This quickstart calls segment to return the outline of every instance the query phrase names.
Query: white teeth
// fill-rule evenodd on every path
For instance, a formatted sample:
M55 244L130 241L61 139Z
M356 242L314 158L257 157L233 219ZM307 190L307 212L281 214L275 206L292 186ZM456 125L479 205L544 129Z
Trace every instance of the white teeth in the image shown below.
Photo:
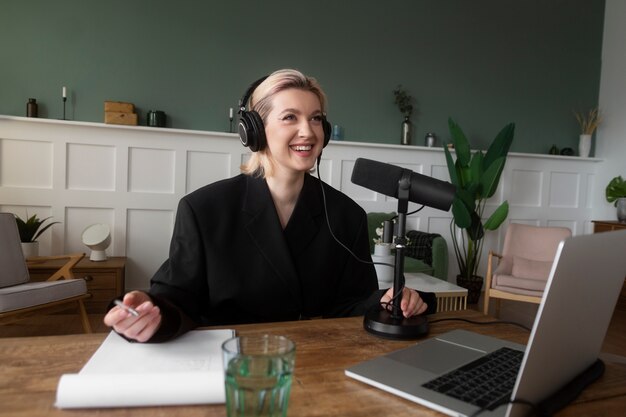
M312 149L312 147L311 145L308 145L304 146L293 146L292 148L297 151L308 151Z

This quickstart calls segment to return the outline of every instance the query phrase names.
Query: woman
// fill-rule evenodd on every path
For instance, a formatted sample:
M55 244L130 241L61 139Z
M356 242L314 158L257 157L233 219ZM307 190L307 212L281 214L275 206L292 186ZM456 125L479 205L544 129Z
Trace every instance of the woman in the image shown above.
M252 85L242 100L240 131L242 142L254 151L238 176L208 185L182 198L179 203L169 257L152 278L149 293L134 291L125 295L123 303L136 309L140 314L136 317L120 307L113 307L104 318L105 323L127 338L142 342L157 342L171 339L198 325L207 325L294 320L305 318L362 315L370 307L390 301L393 292L378 290L374 265L359 261L336 241L335 237L361 259L370 260L365 211L350 198L323 183L310 175L329 137L328 123L325 119L326 99L316 80L293 70L280 70ZM427 312L428 307L417 292L404 288L401 308L406 317ZM250 95L249 111L245 110Z

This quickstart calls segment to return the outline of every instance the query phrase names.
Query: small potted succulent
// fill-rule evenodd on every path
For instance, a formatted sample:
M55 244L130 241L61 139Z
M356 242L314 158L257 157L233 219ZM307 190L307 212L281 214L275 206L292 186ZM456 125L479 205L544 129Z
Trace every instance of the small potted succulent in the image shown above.
M607 186L605 190L605 194L607 202L613 203L617 210L617 217L620 222L626 222L626 181L621 176L617 176L612 179Z
M41 234L53 225L60 222L50 222L47 224L44 223L52 217L41 219L35 214L29 217L27 213L27 219L23 220L19 216L15 215L22 248L25 258L33 256L38 256L39 252L39 243L37 240Z
M373 239L375 244L374 248L374 252L372 255L372 259L375 264L376 273L379 281L389 282L393 281L394 269L391 265L394 265L395 261L395 257L391 252L392 244L383 242L384 223L381 223L381 227L375 229L378 237Z

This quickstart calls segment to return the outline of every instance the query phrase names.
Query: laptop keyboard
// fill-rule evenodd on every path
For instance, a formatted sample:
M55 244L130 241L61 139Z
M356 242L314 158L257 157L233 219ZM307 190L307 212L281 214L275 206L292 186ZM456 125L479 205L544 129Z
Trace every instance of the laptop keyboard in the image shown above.
M424 387L489 410L493 410L500 405L509 401L518 373L524 352L504 347L470 363L428 382L423 385Z

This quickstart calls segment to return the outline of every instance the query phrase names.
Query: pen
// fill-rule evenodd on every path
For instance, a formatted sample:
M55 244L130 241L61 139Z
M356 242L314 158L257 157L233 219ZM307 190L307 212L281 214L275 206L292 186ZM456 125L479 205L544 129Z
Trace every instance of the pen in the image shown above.
M117 299L115 299L114 302L117 306L123 309L132 315L136 317L137 317L140 315L138 311L131 307L126 305L121 301Z

